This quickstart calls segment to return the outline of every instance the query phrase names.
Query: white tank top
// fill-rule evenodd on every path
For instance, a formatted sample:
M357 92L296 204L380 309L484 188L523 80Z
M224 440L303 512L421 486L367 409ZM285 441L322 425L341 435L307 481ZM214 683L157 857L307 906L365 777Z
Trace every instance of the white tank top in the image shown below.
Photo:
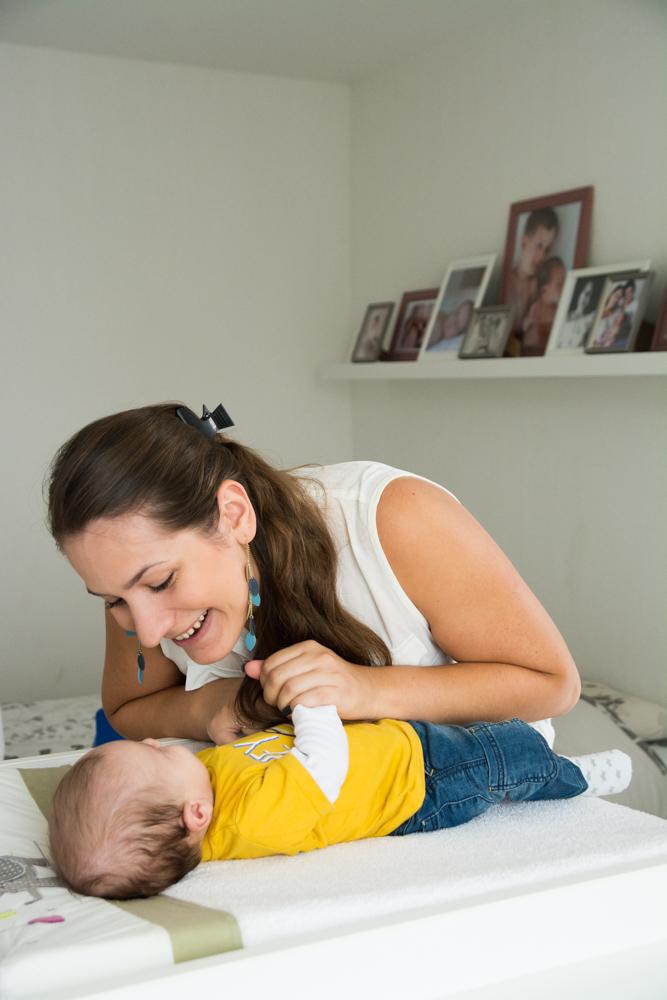
M379 463L359 461L325 466L310 466L295 471L323 512L336 546L338 555L337 594L344 607L381 637L389 649L392 663L416 666L426 666L456 662L434 642L427 621L402 588L383 551L377 531L376 512L382 492L392 480L406 476L432 482L423 477ZM186 676L186 690L193 690L216 678L242 675L244 662L251 658L244 645L245 629L232 652L216 663L205 665L195 664L181 648L167 638L161 641L162 650ZM552 747L554 734L549 719L532 724Z

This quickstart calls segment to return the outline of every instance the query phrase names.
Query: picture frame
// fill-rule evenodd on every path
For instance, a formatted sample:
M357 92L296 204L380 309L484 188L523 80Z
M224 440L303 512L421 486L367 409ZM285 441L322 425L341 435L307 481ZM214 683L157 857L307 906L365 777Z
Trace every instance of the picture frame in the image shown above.
M453 261L447 268L421 345L418 360L438 361L457 358L475 309L481 306L496 258L495 253Z
M387 353L383 360L394 361L413 361L417 359L425 331L438 295L439 288L432 288L404 292L402 296L396 321Z
M667 350L667 286L666 284L661 307L650 346L650 351L662 351Z
M515 326L510 342L510 355L539 355L545 353L567 272L586 265L594 191L591 185L513 203L510 207L501 281L501 303L514 306Z
M616 264L574 269L568 272L546 349L546 354L583 354L588 337L595 321L598 308L607 277L618 274L648 271L651 266L651 259Z
M603 289L595 320L585 346L586 353L608 353L629 352L633 350L645 309L648 294L653 276L653 271L608 275Z
M357 363L375 362L379 359L382 349L384 336L388 327L394 307L394 302L370 303L367 308L360 328L351 351L350 362Z
M514 316L512 306L490 306L476 309L461 346L458 357L466 359L499 358L503 357L508 339L512 331Z

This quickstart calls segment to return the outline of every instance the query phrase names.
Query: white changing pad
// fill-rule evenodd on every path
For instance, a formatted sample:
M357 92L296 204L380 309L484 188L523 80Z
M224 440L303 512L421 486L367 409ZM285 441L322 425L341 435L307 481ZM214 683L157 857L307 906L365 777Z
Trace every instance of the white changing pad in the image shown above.
M460 827L433 833L359 841L292 857L275 857L247 861L213 862L198 867L178 884L167 891L167 895L234 913L246 946L290 940L305 935L343 930L388 916L406 917L427 907L448 909L505 894L537 889L609 873L658 859L667 861L667 821L592 797L563 801L504 804Z
M291 964L305 941L309 955L319 959L318 949L343 940L369 948L367 931L387 921L400 927L399 940L411 939L411 949L428 945L428 954L446 931L450 949L448 983L455 983L454 958L459 955L462 976L478 969L463 955L483 930L477 910L508 900L514 916L502 916L502 927L515 927L517 901L522 907L523 935L553 917L553 906L538 899L558 887L585 891L587 905L562 903L566 917L588 921L574 944L602 953L667 937L661 892L667 891L667 820L595 799L501 805L461 827L434 833L360 841L299 856L203 864L167 893L146 903L171 908L170 924L142 909L124 912L110 902L74 896L61 887L40 858L47 854L46 821L12 761L0 766L0 860L6 865L4 892L0 892L0 994L4 1000L49 996L50 1000L90 997L101 991L127 996L120 984L142 981L142 997L183 995L184 975L192 977L191 994L197 977L209 973L216 988L245 989L253 981L252 962L273 959ZM486 950L495 942L500 952L490 962L494 968L519 956L525 969L526 953L505 946L495 922ZM530 951L537 968L557 955L546 932ZM619 899L618 890L604 883L637 874L632 895ZM70 762L75 754L22 762L38 769ZM432 938L423 937L425 913L449 925L432 928ZM12 873L23 860L28 863L27 877L12 881ZM626 928L618 907L633 907L631 927ZM191 942L179 940L190 935L202 957L192 960ZM384 955L391 935L376 942ZM406 992L391 972L398 997ZM341 995L332 975L330 995ZM339 952L333 962L349 969ZM285 976L283 966L272 975Z

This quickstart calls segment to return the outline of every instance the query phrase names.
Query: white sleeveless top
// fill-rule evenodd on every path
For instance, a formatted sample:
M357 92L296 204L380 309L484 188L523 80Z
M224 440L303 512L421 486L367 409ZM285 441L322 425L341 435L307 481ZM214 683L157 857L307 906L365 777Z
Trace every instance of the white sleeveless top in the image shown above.
M323 512L336 546L338 555L337 594L344 607L381 637L389 649L392 663L416 666L426 666L456 662L434 642L426 619L401 587L383 551L377 531L376 512L382 492L392 480L406 476L430 482L423 477L379 463L359 461L325 466L312 466L294 471ZM245 629L231 653L216 663L205 665L195 664L181 648L167 638L161 641L162 650L186 676L185 690L193 690L218 677L241 676L244 662L251 658L244 645ZM549 720L532 723L552 747L554 733Z

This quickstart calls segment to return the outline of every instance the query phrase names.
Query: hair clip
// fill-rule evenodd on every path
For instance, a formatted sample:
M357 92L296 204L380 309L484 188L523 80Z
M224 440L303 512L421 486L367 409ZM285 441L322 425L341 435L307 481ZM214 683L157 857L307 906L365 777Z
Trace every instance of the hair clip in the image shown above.
M235 424L223 406L219 404L212 412L204 404L201 418L197 417L195 413L186 406L176 407L176 414L182 421L210 438L215 438L218 432Z

